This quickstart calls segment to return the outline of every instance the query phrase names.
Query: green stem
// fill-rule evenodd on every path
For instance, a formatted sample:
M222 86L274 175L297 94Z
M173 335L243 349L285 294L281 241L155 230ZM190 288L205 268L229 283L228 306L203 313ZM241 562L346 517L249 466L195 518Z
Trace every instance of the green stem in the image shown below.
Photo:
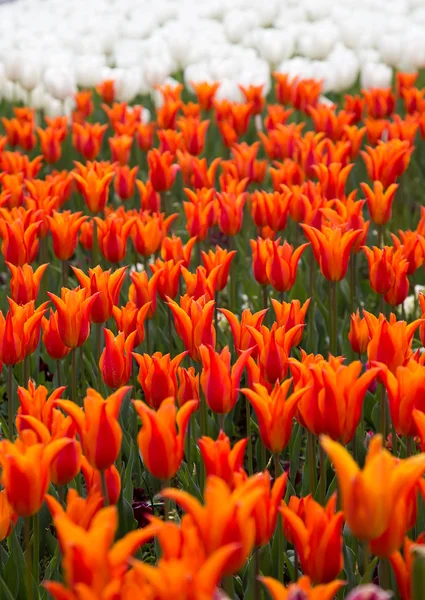
M261 600L262 596L262 591L259 579L260 573L260 550L256 547L254 551L254 600Z
M326 489L327 485L326 480L326 467L325 469L326 456L324 450L319 443L319 460L320 478L319 497L318 499L321 505L325 507L326 493Z
M97 383L99 388L100 389L102 381L102 376L100 366L101 348L101 344L102 324L100 323L96 323L95 325L96 343L96 361L98 368L98 379Z
M309 473L310 493L314 496L316 491L317 483L316 460L315 439L314 435L309 430L307 433L307 446L309 469Z
M356 293L356 252L351 255L349 266L350 286L351 313L355 312L355 307L356 301L355 303Z
M388 559L382 556L379 561L378 567L378 571L379 583L380 587L385 590L390 590L391 588L390 564Z
M33 516L33 537L32 541L33 547L33 576L37 586L40 582L40 566L39 553L40 535L40 531L39 512Z
M299 559L297 551L295 547L294 548L294 582L298 581L299 565Z
M27 600L33 600L33 592L32 569L32 557L31 553L30 532L30 517L26 517L24 520L24 540L25 546L26 568L26 580Z
M65 507L65 486L63 485L58 486L59 501L62 507Z
M222 587L223 589L231 600L234 600L235 596L234 584L232 575L228 575L228 576L223 577L222 583Z
M7 385L8 405L8 427L9 439L12 440L13 438L13 431L15 410L14 406L13 389L13 365L9 364L8 367Z
M330 351L333 356L337 356L337 306L336 281L329 281L329 311L330 333Z
M76 348L72 348L71 352L72 370L72 399L76 404L80 404L78 403L77 394L77 379L76 352L77 352Z
M148 318L145 322L145 335L146 353L149 354L150 354L150 333L149 320Z
M101 469L100 473L101 483L102 494L104 499L104 505L105 507L109 506L109 495L107 485L106 475L106 471Z
M277 552L278 556L277 573L277 578L279 581L283 581L283 533L282 518L279 512L277 523L277 529L275 535L277 535L277 545L278 549ZM282 468L280 462L278 453L274 453L273 456L274 463L275 477L276 479L282 472Z
M314 255L313 251L311 248L310 257L310 269L309 267L310 275L310 301L309 310L308 333L308 338L311 352L316 352L316 343L315 334L316 334L314 318L315 312L316 279L316 267Z
M266 452L266 448L265 445L264 445L261 440L260 447L260 451L261 465L261 469L263 472L266 468L267 462Z
M173 353L173 331L172 327L173 323L172 314L170 307L169 306L167 311L168 315L168 339L170 356L172 357Z
M25 355L23 366L24 370L23 375L23 383L24 387L28 387L28 383L30 376L30 357L28 354L26 357Z
M386 391L385 386L381 383L380 398L380 425L381 433L383 437L385 443L387 436L387 410Z
M393 422L392 424L392 430L391 428L392 434L392 450L393 454L395 457L398 456L398 443L396 427L395 426Z
M223 431L224 433L224 421L225 417L224 413L222 414L218 414L219 429Z
M168 521L170 517L170 502L169 498L165 497L164 500L164 521ZM166 489L166 488L170 487L170 480L168 479L164 481L163 482L162 489Z
M62 260L62 285L63 287L67 287L68 281L68 264L67 260Z
M406 439L406 457L408 458L413 455L413 437L411 436L407 436Z
M369 543L365 540L362 545L363 553L363 576L362 583L369 583L368 579L370 578L365 576L368 570L369 564L370 553L369 552Z
M253 449L252 445L251 424L251 410L250 403L247 397L245 398L246 420L246 433L248 440L248 472L250 476L253 474Z
M92 252L92 268L99 264L99 253L98 232L98 228L97 223L95 219L93 219L93 231Z
M59 360L58 359L56 363L57 365L57 371L58 387L61 387L62 383L61 365L61 361Z
M191 418L190 418L188 423L185 442L185 446L186 446L185 450L186 460L188 467L189 472L192 476L192 470L191 449Z

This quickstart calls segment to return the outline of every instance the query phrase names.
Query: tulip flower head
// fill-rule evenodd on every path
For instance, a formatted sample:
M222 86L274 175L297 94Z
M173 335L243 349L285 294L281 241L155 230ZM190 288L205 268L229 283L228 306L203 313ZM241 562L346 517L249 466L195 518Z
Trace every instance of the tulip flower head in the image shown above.
M90 315L91 309L99 293L89 295L86 289L82 288L77 288L73 290L63 287L61 289L61 298L48 291L48 295L57 309L57 322L59 335L64 345L72 349L79 347L85 342L89 335L90 331Z
M197 408L198 402L194 400L187 402L177 411L173 397L164 400L156 412L141 401L134 401L134 406L142 421L142 427L138 435L138 444L140 452L146 467L153 476L161 480L168 480L176 474L183 458L184 450L184 442L186 431L191 415Z
M234 488L240 479L244 480L247 476L243 468L244 456L248 440L247 438L240 439L231 449L230 440L224 432L220 430L217 440L204 436L199 439L199 446L206 471L207 476L214 475L224 480L230 488Z

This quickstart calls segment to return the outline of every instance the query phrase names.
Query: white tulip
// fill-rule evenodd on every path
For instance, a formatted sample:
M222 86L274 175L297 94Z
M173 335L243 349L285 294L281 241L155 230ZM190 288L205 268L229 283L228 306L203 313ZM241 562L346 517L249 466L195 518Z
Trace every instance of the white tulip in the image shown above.
M21 69L20 78L20 82L23 88L29 91L33 90L37 86L41 80L41 63L34 59L28 58L24 62Z
M59 100L63 100L66 98L75 94L77 90L75 77L73 72L65 68L60 69L60 68L51 67L46 70L44 76L44 81L47 92L55 98Z
M54 118L54 117L63 115L63 103L56 98L46 93L45 98L44 110L47 116Z
M100 55L93 55L91 56L85 55L78 58L75 67L75 74L77 85L89 88L95 86L101 76L101 73L105 63L104 57Z
M21 79L21 75L24 62L24 57L19 51L13 50L4 57L3 62L5 69L6 75L10 81L15 82L19 81Z
M361 66L361 84L363 88L385 88L391 86L392 78L392 69L383 63L367 63Z

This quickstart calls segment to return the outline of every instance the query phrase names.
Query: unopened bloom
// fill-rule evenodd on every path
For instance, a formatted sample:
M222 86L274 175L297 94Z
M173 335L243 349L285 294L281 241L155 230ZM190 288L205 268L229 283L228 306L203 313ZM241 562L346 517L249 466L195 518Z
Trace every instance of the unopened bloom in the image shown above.
M154 149L148 152L149 175L149 179L154 189L159 192L163 192L169 190L173 184L177 173L179 169L179 165L173 164L173 157L168 151L161 154L158 150Z
M73 172L73 176L77 183L80 191L89 210L93 213L99 213L105 208L109 195L110 184L114 175L113 171L109 171L102 175L99 175L94 168L90 168L84 173Z
M71 348L64 344L59 334L58 317L58 313L53 312L50 308L50 315L48 319L43 316L41 324L43 329L42 340L44 346L50 357L56 360L60 360L69 354Z
M294 251L294 247L286 242L279 246L279 241L272 241L272 255L268 257L266 264L266 271L268 279L273 288L280 292L285 292L291 289L295 283L298 263L302 254L309 244L307 243L300 246Z
M214 309L214 300L206 301L205 296L196 300L187 296L180 298L180 305L170 298L168 300L169 307L173 314L175 327L177 332L190 356L194 360L200 360L200 345L209 345L215 348L216 334L213 323Z
M50 231L52 235L53 245L53 250L56 257L61 260L69 260L74 253L78 240L78 234L83 223L88 219L88 215L84 215L80 212L74 212L68 211L58 212L54 210L51 216L47 216Z

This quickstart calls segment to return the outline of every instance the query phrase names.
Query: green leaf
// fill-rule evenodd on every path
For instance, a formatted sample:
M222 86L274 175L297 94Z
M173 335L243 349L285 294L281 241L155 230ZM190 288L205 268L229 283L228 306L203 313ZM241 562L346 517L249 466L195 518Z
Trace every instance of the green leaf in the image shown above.
M2 598L4 598L4 600L15 600L16 596L16 591L13 595L9 588L6 584L2 577L0 577L0 584L2 591Z

